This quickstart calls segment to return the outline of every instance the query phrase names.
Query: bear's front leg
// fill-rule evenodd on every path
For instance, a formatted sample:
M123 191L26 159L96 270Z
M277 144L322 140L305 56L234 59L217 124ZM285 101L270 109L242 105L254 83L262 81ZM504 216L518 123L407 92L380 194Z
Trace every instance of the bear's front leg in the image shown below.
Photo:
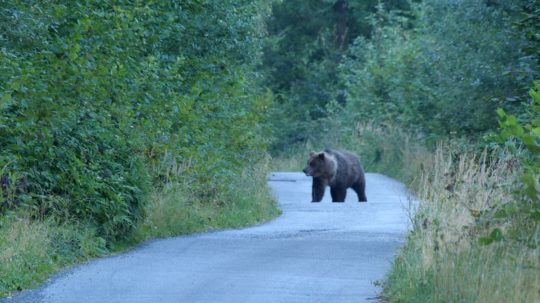
M326 184L325 180L324 180L320 178L315 178L314 176L313 180L312 189L312 202L320 202L322 199L324 195Z

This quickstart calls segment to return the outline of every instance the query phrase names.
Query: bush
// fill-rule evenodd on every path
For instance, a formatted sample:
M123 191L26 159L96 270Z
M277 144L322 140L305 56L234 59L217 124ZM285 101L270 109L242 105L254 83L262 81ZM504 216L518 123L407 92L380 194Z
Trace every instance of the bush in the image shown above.
M527 115L521 122L516 116L507 114L502 108L498 110L501 129L498 137L499 141L507 146L520 163L523 170L516 192L517 204L502 205L496 214L500 217L514 216L516 211L523 215L526 215L526 219L521 221L518 228L524 228L529 231L540 225L540 83L538 80L529 92L532 99L530 104L524 104L527 109ZM533 242L535 235L530 235L524 238L529 241L529 245L537 246L539 244ZM519 231L519 235L524 234Z
M0 7L0 241L0 295L36 285L60 267L123 247L141 239L259 222L276 215L276 208L267 191L263 190L266 167L257 166L266 156L267 135L259 123L271 102L271 94L262 89L259 70L261 48L265 34L264 21L269 12L269 2L260 0L114 1L24 1L6 0ZM160 226L159 232L145 230L140 238L140 231L149 226ZM249 184L230 183L231 179L250 180ZM193 220L185 214L202 214L200 220ZM166 206L153 208L156 201L167 201ZM206 222L210 216L218 222Z

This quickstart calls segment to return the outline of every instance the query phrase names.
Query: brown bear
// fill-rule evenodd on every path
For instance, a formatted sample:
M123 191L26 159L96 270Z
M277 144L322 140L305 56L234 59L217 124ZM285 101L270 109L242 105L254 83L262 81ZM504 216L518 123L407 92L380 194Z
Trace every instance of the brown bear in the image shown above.
M330 185L332 200L334 202L345 202L347 188L352 188L358 195L359 202L367 202L365 191L366 182L363 169L357 157L348 151L327 149L317 153L311 152L306 168L302 171L307 175L313 177L312 192L312 202L321 202L327 185Z

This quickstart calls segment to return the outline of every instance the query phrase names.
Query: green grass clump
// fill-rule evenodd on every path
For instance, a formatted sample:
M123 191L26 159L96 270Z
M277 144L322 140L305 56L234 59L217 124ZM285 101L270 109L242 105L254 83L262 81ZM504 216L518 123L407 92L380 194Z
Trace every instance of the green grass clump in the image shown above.
M540 279L538 263L539 256L538 252L524 247L518 244L498 243L491 246L484 246L470 242L470 246L438 254L432 259L427 259L427 255L432 254L420 245L421 236L413 234L394 262L391 272L386 282L384 294L387 302L536 302L540 289Z
M102 255L106 252L105 240L96 234L96 229L82 224L72 223L59 223L52 220L34 220L20 213L11 213L0 217L0 298L14 291L37 286L44 281L50 275L66 265L86 260L90 258Z
M242 227L261 223L277 216L279 211L267 185L266 174L267 168L260 166L252 170L243 172L238 176L231 179L229 187L225 190L212 197L199 197L187 182L169 182L160 190L154 193L147 208L147 217L135 233L136 240L143 240L158 237L165 237L217 229Z

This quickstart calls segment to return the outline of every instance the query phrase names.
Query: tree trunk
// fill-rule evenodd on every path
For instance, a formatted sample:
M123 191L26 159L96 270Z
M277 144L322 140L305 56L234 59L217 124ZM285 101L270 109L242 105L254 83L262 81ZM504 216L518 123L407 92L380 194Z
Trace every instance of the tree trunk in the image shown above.
M347 38L349 29L348 28L348 6L346 0L337 0L334 5L334 9L336 18L336 41L337 47L340 52L343 52L347 46Z

